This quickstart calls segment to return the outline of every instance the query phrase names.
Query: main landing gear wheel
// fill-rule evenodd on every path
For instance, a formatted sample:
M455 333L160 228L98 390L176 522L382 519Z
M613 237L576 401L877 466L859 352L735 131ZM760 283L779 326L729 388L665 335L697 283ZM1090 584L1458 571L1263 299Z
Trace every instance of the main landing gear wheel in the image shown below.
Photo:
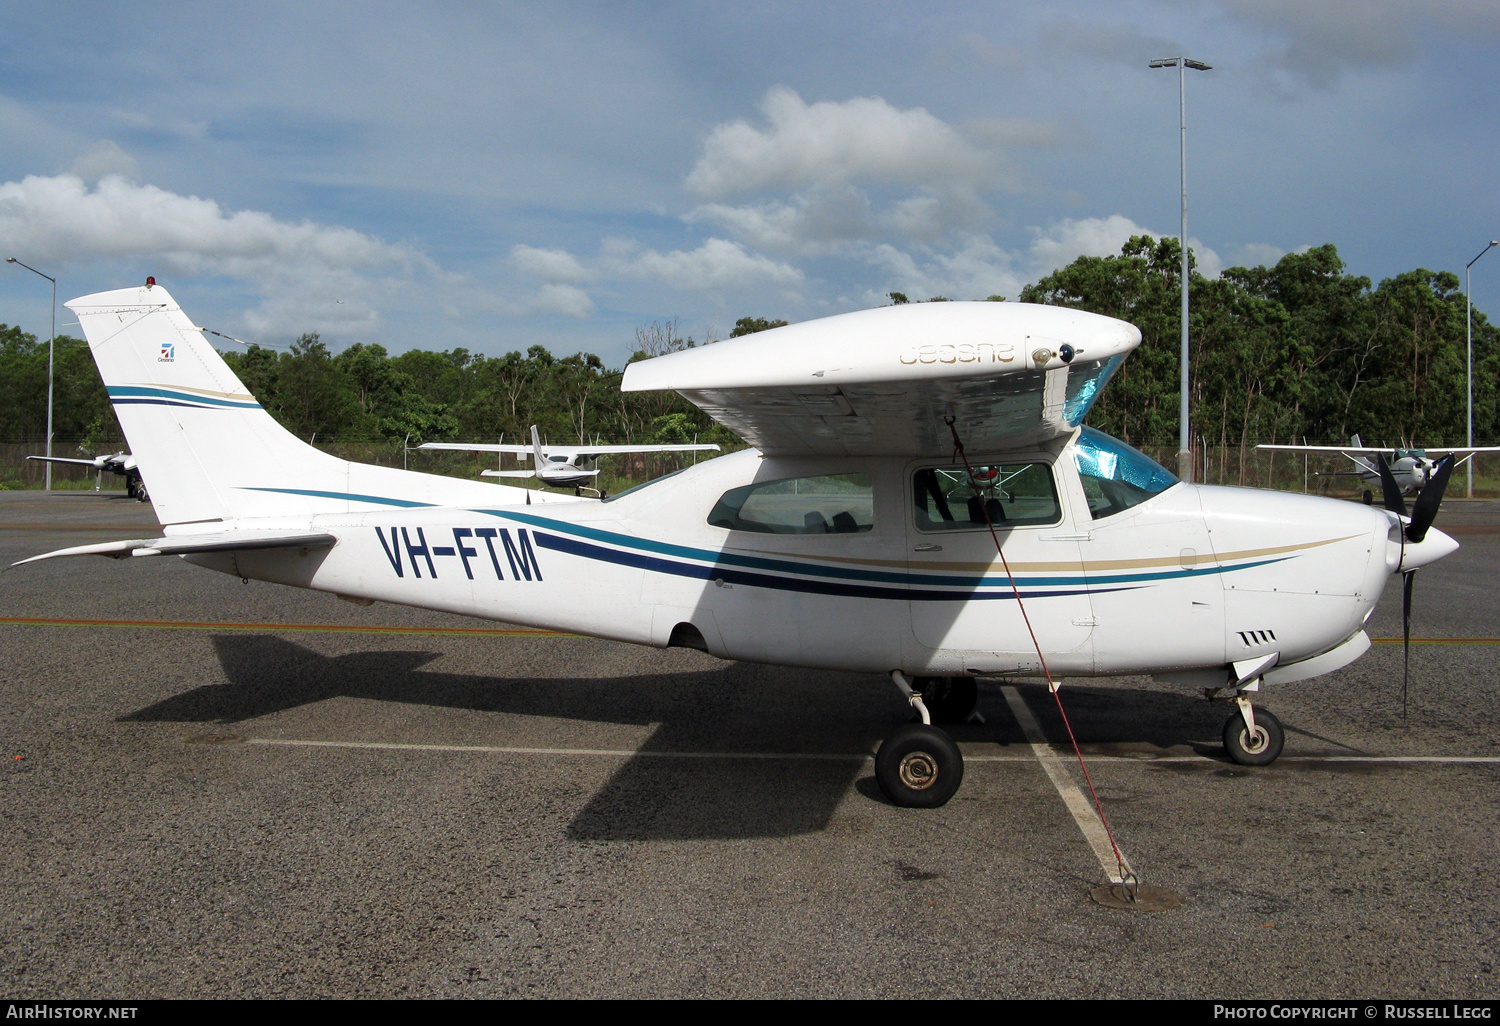
M1232 714L1226 722L1223 733L1224 744L1230 758L1238 764L1252 766L1265 766L1275 761L1282 752L1285 740L1283 727L1274 715L1262 708L1254 711L1255 728L1253 735L1238 711Z
M976 678L967 676L952 677L917 677L912 682L914 687L920 694L934 723L963 724L976 708L978 695Z
M914 724L899 729L883 742L876 754L875 769L876 780L882 791L894 805L911 808L937 808L948 802L957 791L962 781L964 769L962 756L956 744L946 732L928 725Z

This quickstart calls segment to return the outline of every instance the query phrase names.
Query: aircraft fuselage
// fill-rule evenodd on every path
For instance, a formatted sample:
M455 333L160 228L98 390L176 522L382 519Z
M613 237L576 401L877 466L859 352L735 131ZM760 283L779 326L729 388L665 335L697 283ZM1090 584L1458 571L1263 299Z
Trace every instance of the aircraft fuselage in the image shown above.
M1401 545L1391 514L1362 505L1302 495L1177 483L1119 510L1080 472L1072 440L1062 439L1034 451L975 458L986 494L952 460L881 457L767 458L752 450L710 460L614 499L488 508L402 507L254 522L256 527L313 529L338 536L338 545L324 551L269 551L189 556L190 561L244 577L655 646L691 641L724 658L855 671L945 675L1027 675L1039 673L1038 646L1056 677L1152 673L1189 685L1222 685L1233 663L1275 653L1268 683L1325 673L1360 656L1369 643L1361 631L1392 571L1452 551L1453 542L1434 530L1423 548ZM995 551L1000 539L1009 573Z

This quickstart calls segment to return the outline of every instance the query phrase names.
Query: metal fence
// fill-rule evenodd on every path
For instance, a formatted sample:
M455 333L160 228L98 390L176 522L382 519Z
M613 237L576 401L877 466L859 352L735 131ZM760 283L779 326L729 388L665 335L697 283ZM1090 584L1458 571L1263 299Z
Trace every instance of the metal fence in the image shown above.
M1338 453L1306 454L1256 450L1253 446L1200 446L1194 450L1195 478L1203 483L1270 488L1348 498L1358 498L1367 486L1354 473L1352 461ZM406 450L398 443L318 441L316 448L348 460L478 480L481 470L498 468L495 454ZM696 462L693 454L650 454L601 460L599 483L606 492L613 493ZM45 452L39 443L0 442L0 489L43 487L44 463L24 459ZM1475 456L1475 496L1500 498L1500 457L1499 453ZM88 467L54 464L54 489L93 489L97 477ZM1171 470L1176 468L1176 446L1138 446ZM54 456L84 457L75 441L55 441ZM1448 494L1457 498L1466 492L1466 472L1462 467L1455 472ZM116 474L104 474L101 484L105 490L124 490L124 479ZM505 469L529 468L531 463L516 463L506 456ZM505 479L507 484L526 486L536 484L526 479Z

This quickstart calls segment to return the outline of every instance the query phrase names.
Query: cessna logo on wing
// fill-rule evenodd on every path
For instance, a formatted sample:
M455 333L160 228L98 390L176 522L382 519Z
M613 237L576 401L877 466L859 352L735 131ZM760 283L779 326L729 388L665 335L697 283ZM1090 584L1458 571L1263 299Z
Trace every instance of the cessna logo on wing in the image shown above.
M1007 363L1014 361L1014 347L1007 344L977 343L937 344L910 347L898 357L903 365L942 363L1000 362Z
M437 579L440 559L458 559L468 579L475 579L475 567L490 566L499 581L507 578L501 565L508 566L511 580L542 581L542 574L527 529L518 529L514 541L508 529L487 527L477 528L451 528L454 545L439 545L430 543L423 528L391 527L388 532L376 526L376 532L386 556L398 577L404 577L408 568L416 578L422 578L424 566L428 577ZM475 545L465 544L472 539ZM482 541L483 549L477 547Z

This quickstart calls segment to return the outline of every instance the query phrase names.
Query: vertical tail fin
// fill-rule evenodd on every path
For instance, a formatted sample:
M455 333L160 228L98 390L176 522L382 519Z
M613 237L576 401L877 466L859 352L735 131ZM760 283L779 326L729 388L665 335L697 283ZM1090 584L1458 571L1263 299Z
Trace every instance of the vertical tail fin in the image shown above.
M246 485L256 484L254 467L301 479L342 480L344 463L305 444L283 429L263 408L163 288L149 285L75 298L66 305L78 318L161 523L170 524L228 519L244 513Z
M539 437L538 429L536 425L532 425L530 430L532 439L534 466L538 473L546 464L546 458Z

